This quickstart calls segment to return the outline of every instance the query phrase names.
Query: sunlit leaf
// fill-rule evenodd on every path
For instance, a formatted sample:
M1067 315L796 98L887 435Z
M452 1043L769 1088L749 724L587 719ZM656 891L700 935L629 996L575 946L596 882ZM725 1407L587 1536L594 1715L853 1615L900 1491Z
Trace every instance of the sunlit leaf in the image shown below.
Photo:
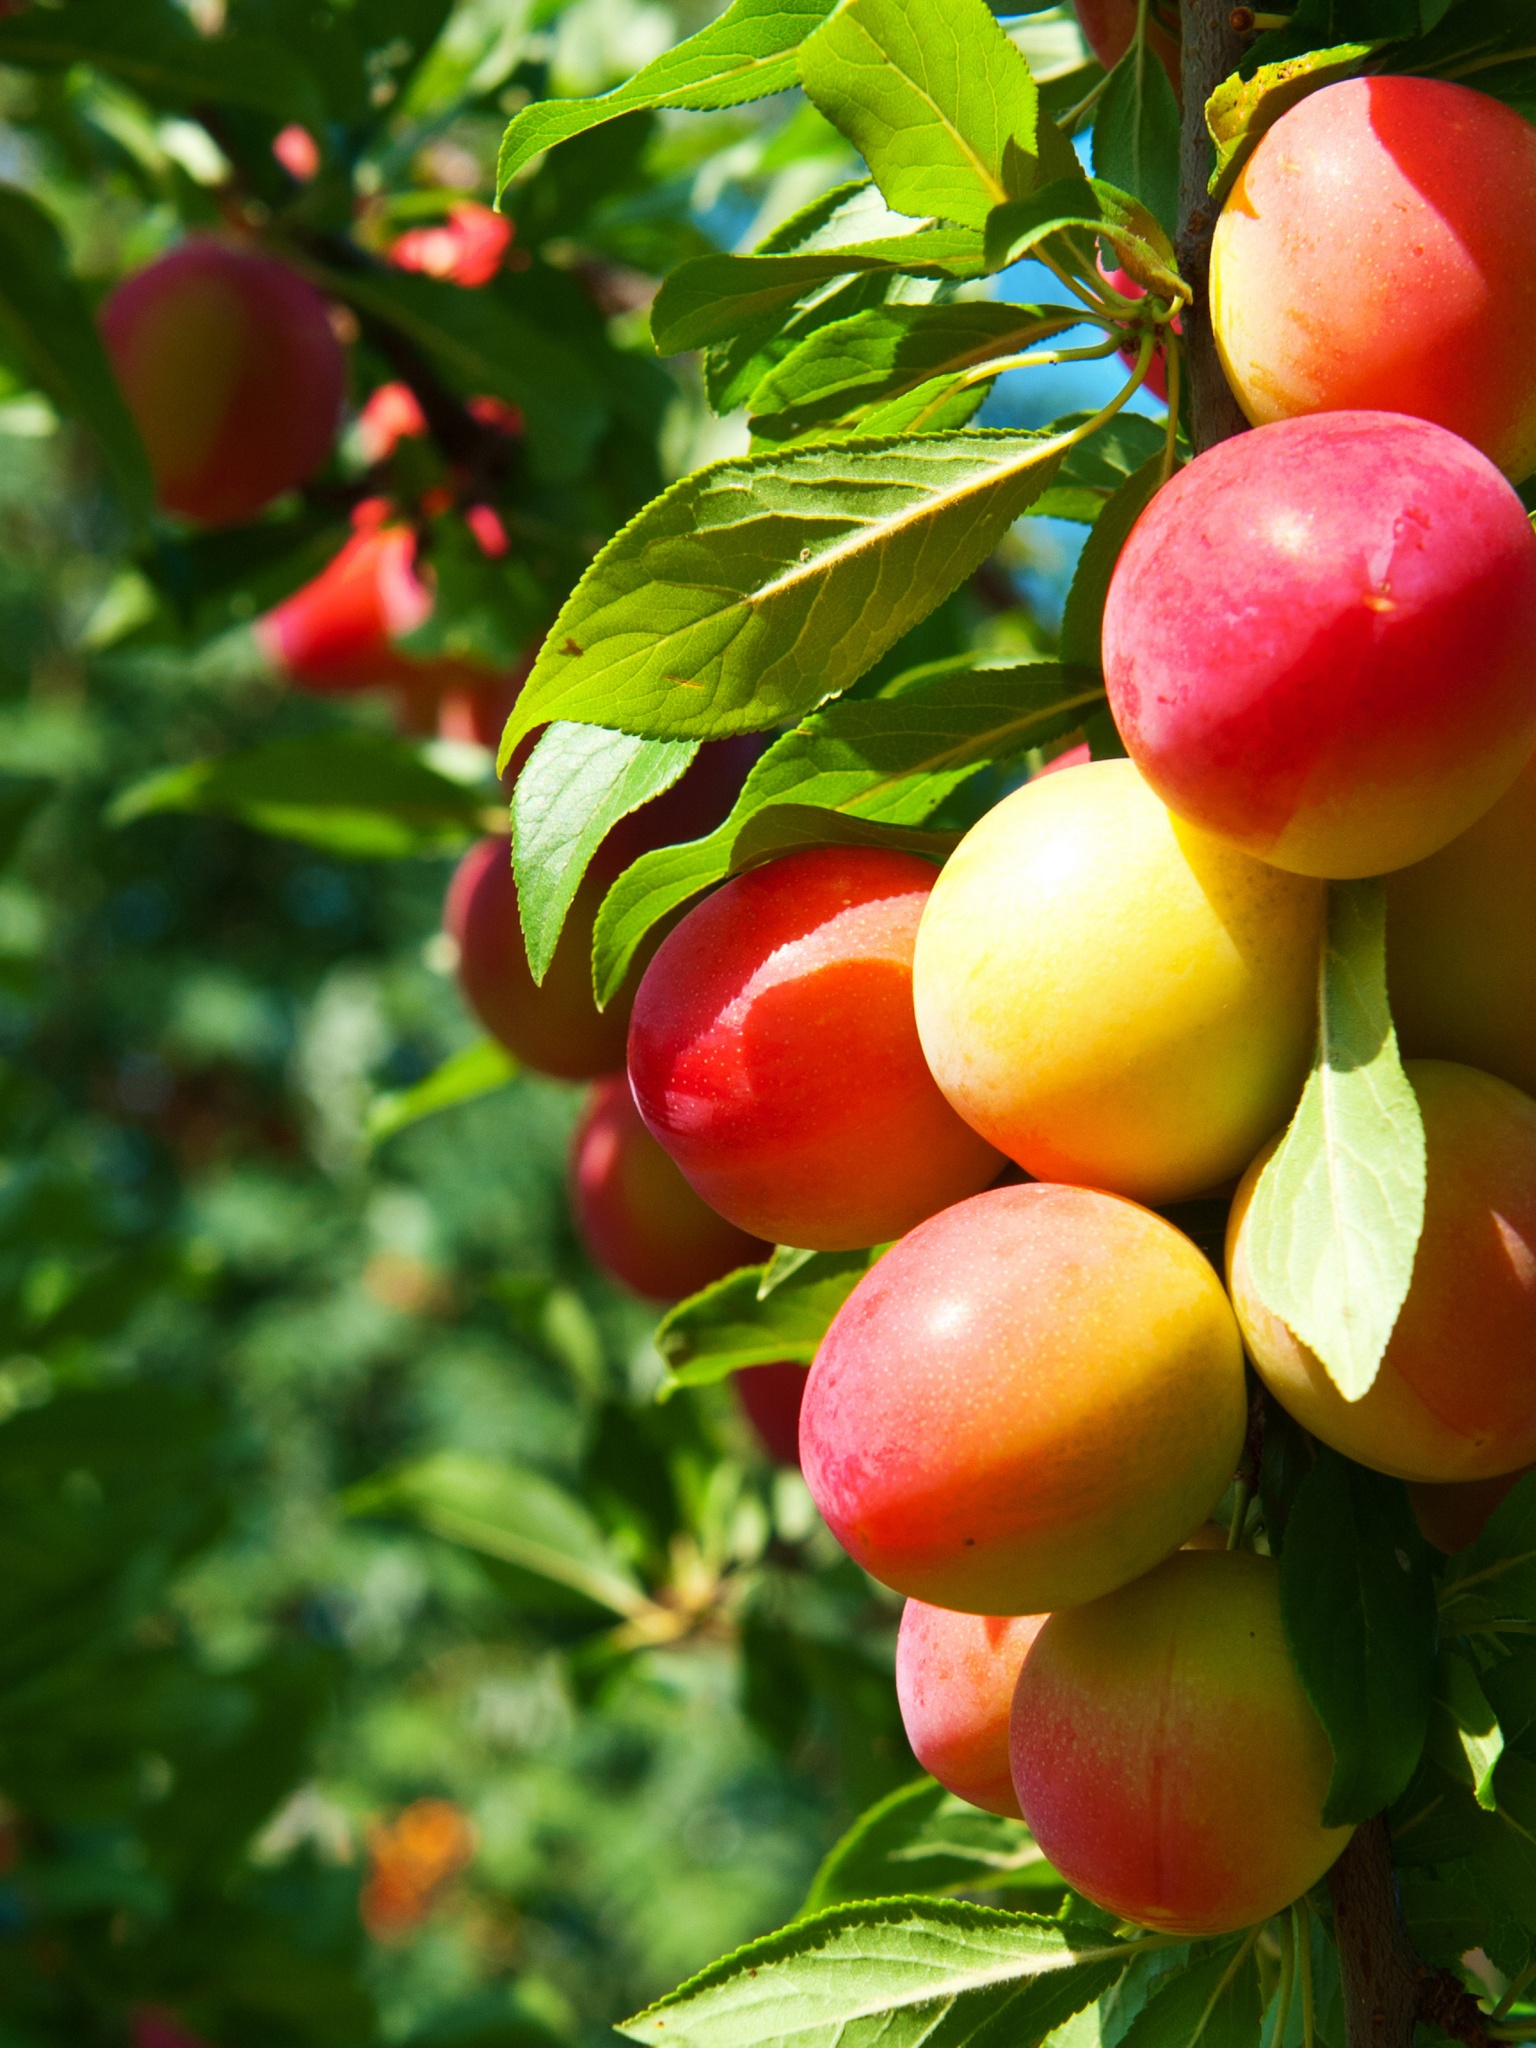
M514 117L503 138L498 169L498 194L539 152L630 111L652 108L722 109L786 90L796 84L795 51L804 37L826 17L831 0L736 0L717 20L653 60L613 92L594 98L537 101Z
M832 1848L818 1870L802 1909L803 1915L859 1900L999 1887L1050 1890L1063 1884L1022 1822L987 1813L954 1796L930 1778L922 1778L897 1789L864 1813Z
M874 1252L815 1253L764 1294L762 1288L768 1266L744 1267L674 1307L657 1328L655 1343L670 1368L672 1387L710 1384L745 1366L783 1361L810 1364L833 1316L869 1267Z
M859 150L890 206L913 216L933 216L982 229L992 207L1027 194L1038 180L1037 92L1027 64L981 0L845 0L799 50L799 77L809 97ZM1069 149L1047 117L1043 127L1058 141L1055 162Z
M567 914L590 861L614 824L680 779L697 751L698 741L640 739L594 726L556 722L547 729L518 775L512 803L514 866L517 880L519 915L533 979L541 984L550 964Z
M619 2029L634 2041L680 2043L682 2048L836 2048L851 2041L879 2039L885 2048L919 2048L942 2022L945 2048L965 2048L985 2034L1027 2048L1108 1988L1137 1950L1137 1944L1079 1938L1058 1924L957 1902L896 1899L885 1903L835 1909L804 1920L728 1956Z
M960 372L1020 350L1076 321L1077 314L1066 308L1009 305L993 301L967 301L951 304L882 306L817 329L776 366L753 391L751 428L757 441L782 446L812 436L821 438L868 429L857 424L868 407L918 390L935 377Z
M1424 1216L1427 1154L1419 1106L1400 1059L1387 999L1384 884L1375 880L1331 884L1327 940L1320 975L1320 1031L1317 1057L1294 1119L1255 1188L1244 1231L1245 1254L1255 1289L1263 1303L1319 1358L1347 1400L1360 1400L1374 1382L1408 1290Z
M800 715L848 686L970 574L1053 475L1064 450L1059 437L973 431L897 442L854 442L716 464L674 485L602 551L559 616L534 666L503 739L502 764L524 732L552 718L595 723L652 737L701 738L763 728Z
M987 267L980 233L970 228L912 223L912 232L872 240L787 253L700 256L678 266L667 278L651 309L652 334L658 354L669 355L708 346L779 320L801 298L836 279L860 274L965 279L981 276Z

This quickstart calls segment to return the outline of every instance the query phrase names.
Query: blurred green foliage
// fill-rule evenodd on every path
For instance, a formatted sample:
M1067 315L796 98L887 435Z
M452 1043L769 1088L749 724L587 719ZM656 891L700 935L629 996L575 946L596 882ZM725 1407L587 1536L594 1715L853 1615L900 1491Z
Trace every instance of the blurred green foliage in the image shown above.
M26 351L0 321L0 1746L0 2048L461 2044L492 2048L604 2039L609 2022L795 1910L826 1847L857 1809L912 1774L889 1682L894 1614L823 1532L798 1477L767 1465L724 1387L688 1389L661 1406L652 1313L596 1276L572 1239L563 1176L580 1091L527 1076L370 1144L380 1105L473 1041L437 923L458 826L410 860L351 859L333 838L264 836L234 815L113 804L149 776L256 747L389 733L388 705L303 698L272 681L248 622L334 554L356 498L381 489L420 514L439 569L439 629L504 666L607 533L709 442L691 372L658 366L643 325L648 282L676 257L731 243L846 173L841 141L791 102L701 119L637 116L552 156L513 195L519 262L480 295L381 265L387 235L466 194L488 197L505 116L532 93L601 89L697 21L646 0L354 0L73 0L0 22L0 177L46 210L88 300L193 225L237 209L343 281L357 254L353 405L395 371L407 314L433 380L521 403L527 431L492 488L515 550L495 577L424 498L454 473L430 440L404 441L381 470L346 440L331 472L246 530L202 536L139 518L86 424L62 421ZM562 1542L595 1545L623 1611L529 1565L505 1529L455 1516L430 1487L465 1472L510 1483ZM387 1866L402 1810L445 1799L468 1819L472 1852L400 1918L358 1909ZM242 39L265 37L321 134L326 160L313 185L294 189L270 156L286 106ZM434 757L489 798L488 761L459 746ZM186 84L186 51L200 44L225 82Z

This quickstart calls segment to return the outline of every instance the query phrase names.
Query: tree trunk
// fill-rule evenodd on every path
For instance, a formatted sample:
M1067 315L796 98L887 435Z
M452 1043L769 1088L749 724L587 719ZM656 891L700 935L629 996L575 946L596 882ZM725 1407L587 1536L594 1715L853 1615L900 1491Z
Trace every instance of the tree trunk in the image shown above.
M1235 69L1248 39L1232 30L1230 0L1183 0L1182 93L1183 103L1180 176L1180 231L1177 243L1178 266L1195 297L1183 316L1193 441L1196 453L1245 429L1246 422L1228 386L1216 354L1208 307L1208 278L1211 240L1217 211L1207 192L1214 154L1204 119L1205 102L1217 85Z
M1378 1816L1361 1826L1328 1877L1342 1972L1347 2048L1411 2048L1425 1974L1402 1923L1393 1869L1390 1837L1384 1817Z

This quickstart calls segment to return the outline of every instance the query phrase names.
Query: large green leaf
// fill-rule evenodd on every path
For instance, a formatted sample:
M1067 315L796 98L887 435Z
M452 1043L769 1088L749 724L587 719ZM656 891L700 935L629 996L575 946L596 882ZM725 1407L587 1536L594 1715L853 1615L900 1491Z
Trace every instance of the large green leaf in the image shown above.
M1167 429L1154 419L1123 411L1071 449L1050 489L1030 508L1031 516L1055 516L1093 525L1129 477L1155 456L1163 455ZM1051 424L1065 432L1087 423L1088 415L1067 415ZM1099 661L1097 627L1092 640L1092 661Z
M29 196L7 187L0 187L0 333L8 356L47 393L61 411L78 417L98 441L124 499L135 513L146 514L152 500L152 485L145 452L100 340L88 302L70 272L62 239L51 217ZM0 31L15 24L0 21Z
M1027 64L981 0L843 0L822 27L806 40L799 53L799 78L810 99L857 147L890 206L906 214L945 219L981 229L993 207L1027 194L1038 181L1037 141L1038 95ZM1058 142L1052 168L1067 146L1047 116L1043 125Z
M65 68L77 64L95 65L154 104L191 109L221 103L255 110L282 120L299 120L319 128L325 121L325 108L313 76L280 40L250 35L200 36L172 0L76 0L59 8L33 7L0 22L0 64L31 68Z
M795 717L846 688L979 565L1014 520L1051 480L1064 452L1061 437L974 431L902 442L868 441L719 463L675 484L603 549L558 617L506 728L503 766L523 733L552 718L594 723L651 737L700 738L759 729Z
M974 279L987 269L981 234L967 227L913 225L911 232L784 253L700 256L680 265L668 276L651 309L651 327L656 350L664 356L709 346L749 331L766 333L799 300L836 279L858 275Z
M964 2048L984 2036L1028 2048L1107 1989L1121 1973L1140 1945L1073 1935L1064 1925L976 1906L932 1900L895 1899L884 1903L836 1909L802 1920L723 1959L620 2028L632 2040L706 2048L916 2048L930 2040L941 2025L944 2048Z
M925 1776L897 1789L866 1811L831 1849L818 1870L802 1909L802 1915L861 1900L1001 1887L1050 1890L1063 1884L1022 1822L982 1811Z
M1104 701L1098 671L1043 663L988 670L959 665L916 675L877 699L842 701L813 714L784 736L755 765L729 817L710 836L686 846L662 848L645 854L619 878L604 901L594 934L594 976L600 999L607 1002L622 983L635 952L653 926L699 891L790 845L842 840L850 825L910 828L922 825L955 789L990 763L1008 761L1069 731Z
M934 378L964 371L1019 350L1076 322L1078 314L1067 308L1011 305L994 301L966 301L948 304L880 306L818 328L768 373L752 392L752 432L758 441L783 446L809 438L824 439L859 431L859 416L871 406L914 391Z
M1402 1066L1388 1005L1385 958L1385 889L1379 880L1331 884L1327 939L1320 972L1320 1029L1317 1058L1292 1124L1260 1177L1245 1225L1246 1254L1254 1286L1262 1301L1317 1355L1347 1400L1361 1399L1374 1382L1408 1289L1424 1216L1427 1152L1417 1099Z
M1334 1748L1334 1771L1322 1817L1330 1827L1363 1821L1390 1804L1409 1782L1423 1750L1434 1687L1437 1624L1426 1547L1418 1534L1402 1485L1321 1448L1290 1509L1280 1565L1282 1616L1293 1663Z
M1173 240L1178 228L1180 113L1165 67L1142 38L1136 38L1111 74L1094 116L1093 157L1096 173L1141 202Z
M199 761L152 773L122 792L108 809L108 821L119 827L159 811L182 811L233 818L256 829L353 857L392 859L408 855L452 851L488 822L486 796L436 771L407 743L360 732L340 732L275 742L215 761Z
M831 1320L866 1271L876 1253L857 1251L813 1254L778 1278L773 1265L744 1267L677 1305L659 1324L654 1342L671 1370L670 1387L715 1383L741 1367L782 1361L810 1364Z
M443 1451L400 1469L359 1483L344 1496L346 1511L357 1516L405 1516L442 1538L532 1573L629 1619L649 1605L638 1582L611 1549L584 1505L541 1473L527 1467L496 1463L466 1452Z
M513 795L513 852L521 924L533 978L541 984L550 964L567 914L590 861L614 824L680 779L697 751L698 741L640 739L594 726L556 722L548 728L519 774Z
M623 85L599 97L535 102L513 118L502 141L498 171L498 195L524 165L549 147L633 110L657 108L723 109L782 91L796 84L795 52L804 37L826 17L831 0L735 0L717 20L643 67Z

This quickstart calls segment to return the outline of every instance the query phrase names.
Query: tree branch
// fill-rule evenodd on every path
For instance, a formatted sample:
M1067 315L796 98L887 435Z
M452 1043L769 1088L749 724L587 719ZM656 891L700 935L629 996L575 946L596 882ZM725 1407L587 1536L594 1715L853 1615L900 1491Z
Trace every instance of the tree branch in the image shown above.
M1180 183L1180 231L1177 241L1178 268L1195 295L1183 316L1193 444L1196 453L1245 429L1247 423L1229 388L1216 353L1208 310L1208 282L1211 242L1217 212L1207 190L1214 157L1203 110L1213 89L1237 67L1247 40L1231 26L1231 0L1184 0L1181 68L1182 112Z

